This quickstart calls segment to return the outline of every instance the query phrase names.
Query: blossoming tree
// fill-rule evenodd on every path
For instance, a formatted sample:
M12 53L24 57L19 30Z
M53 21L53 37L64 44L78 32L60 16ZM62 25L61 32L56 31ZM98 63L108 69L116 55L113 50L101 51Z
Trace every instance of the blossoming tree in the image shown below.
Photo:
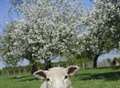
M89 26L90 34L89 38L87 38L88 45L86 42L86 47L88 48L88 52L91 53L92 57L94 60L94 67L98 66L97 65L97 58L102 54L108 52L112 49L115 48L119 48L120 34L120 29L119 31L120 23L120 1L118 0L92 0L94 1L93 10L89 13L91 14L87 17L88 19L86 21Z
M80 51L82 48L80 44L80 38L82 38L77 36L79 35L77 32L82 24L82 15L83 10L81 6L81 1L79 0L74 0L74 4L72 0L34 0L26 1L28 0L24 0L18 5L16 5L16 9L22 14L23 18L22 20L16 21L9 24L9 32L7 32L6 36L9 36L9 42L11 43L5 43L3 48L9 48L9 49L4 55L5 57L10 55L17 56L20 58L25 58L29 60L31 64L33 64L37 61L42 60L47 64L45 68L46 69L50 68L48 66L48 65L51 60L50 57L55 56L61 56L65 53L80 53Z

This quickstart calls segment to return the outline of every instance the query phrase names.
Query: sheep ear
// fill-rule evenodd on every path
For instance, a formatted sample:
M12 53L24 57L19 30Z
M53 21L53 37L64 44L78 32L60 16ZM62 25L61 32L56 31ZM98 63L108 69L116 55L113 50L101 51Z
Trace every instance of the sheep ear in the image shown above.
M79 67L75 65L74 65L67 67L67 74L70 76L74 75L79 69Z
M41 79L45 79L47 77L46 73L48 72L44 70L39 70L33 73L33 75L37 78Z

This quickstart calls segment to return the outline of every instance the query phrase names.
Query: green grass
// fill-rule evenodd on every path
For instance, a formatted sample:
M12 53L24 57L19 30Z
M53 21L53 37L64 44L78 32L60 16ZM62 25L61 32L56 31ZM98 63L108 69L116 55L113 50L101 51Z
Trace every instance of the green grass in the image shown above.
M120 88L120 69L105 68L103 69L94 69L80 70L80 72L78 74L71 78L72 82L73 88ZM41 81L39 80L33 79L35 78L30 75L26 74L22 75L19 75L15 77L0 76L0 88L39 88L41 83Z

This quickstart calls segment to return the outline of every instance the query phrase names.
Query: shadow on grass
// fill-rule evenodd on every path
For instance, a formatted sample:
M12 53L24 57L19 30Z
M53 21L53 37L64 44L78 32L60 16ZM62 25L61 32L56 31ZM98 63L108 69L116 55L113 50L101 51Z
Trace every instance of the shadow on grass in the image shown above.
M81 74L77 75L77 78L76 76L77 80L97 80L101 79L105 80L110 81L120 80L120 71L116 72L111 72L101 73L97 73L91 74L93 73Z

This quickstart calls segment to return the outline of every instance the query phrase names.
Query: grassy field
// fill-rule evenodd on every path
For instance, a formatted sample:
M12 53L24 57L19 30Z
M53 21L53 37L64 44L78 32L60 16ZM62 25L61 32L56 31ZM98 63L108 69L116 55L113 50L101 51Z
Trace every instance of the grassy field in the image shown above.
M71 78L72 82L73 88L120 88L120 69L106 68L102 69L94 69L80 70L79 74L75 75L75 77ZM25 75L18 75L15 77L0 76L0 88L39 88L41 83L41 81L39 80L33 79L35 78L27 74L23 74Z

